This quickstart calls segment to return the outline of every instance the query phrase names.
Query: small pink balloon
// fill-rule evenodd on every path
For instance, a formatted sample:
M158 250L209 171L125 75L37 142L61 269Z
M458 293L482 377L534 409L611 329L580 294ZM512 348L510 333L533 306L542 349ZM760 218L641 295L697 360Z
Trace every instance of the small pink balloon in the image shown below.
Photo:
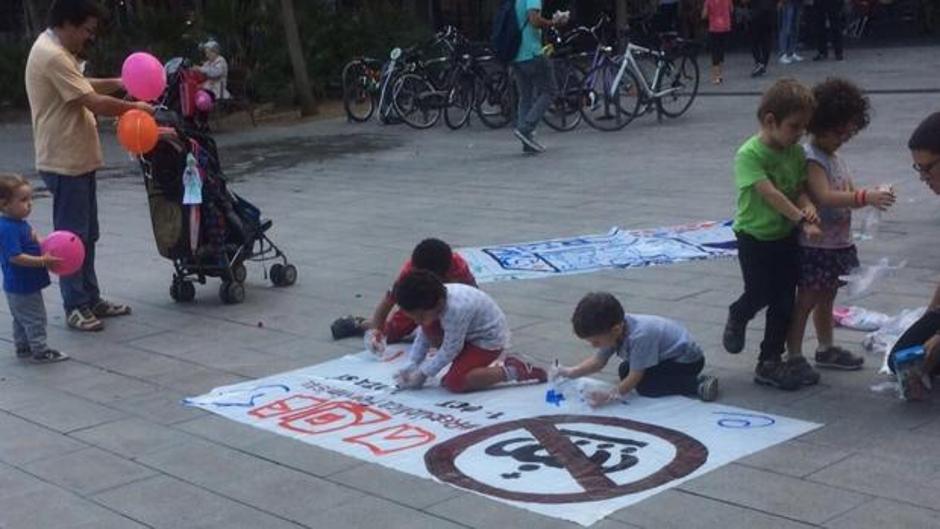
M154 101L161 96L166 87L166 78L163 66L154 56L144 52L135 52L126 58L122 67L122 81L129 94L140 101Z
M68 276L73 274L79 270L82 266L85 258L85 250L82 240L75 234L68 231L54 231L45 238L41 245L41 250L43 254L49 254L63 260L56 265L49 266L49 270L61 276Z
M195 105L199 111L206 112L206 113L211 112L214 105L214 100L212 96L207 91L203 90L199 90L196 94L195 99Z

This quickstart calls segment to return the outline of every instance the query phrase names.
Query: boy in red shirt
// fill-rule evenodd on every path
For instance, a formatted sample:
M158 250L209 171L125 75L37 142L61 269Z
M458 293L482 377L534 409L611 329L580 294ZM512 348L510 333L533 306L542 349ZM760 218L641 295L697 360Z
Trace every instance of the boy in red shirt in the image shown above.
M332 337L337 340L353 336L365 336L366 347L373 352L380 353L386 343L399 343L415 331L417 324L400 310L393 311L397 302L390 288L376 307L371 320L352 315L337 319L331 326ZM415 270L426 270L434 274L444 283L460 283L476 287L477 283L465 260L458 254L453 252L448 244L438 239L429 238L422 241L415 247L409 260L404 263L398 275L396 282Z

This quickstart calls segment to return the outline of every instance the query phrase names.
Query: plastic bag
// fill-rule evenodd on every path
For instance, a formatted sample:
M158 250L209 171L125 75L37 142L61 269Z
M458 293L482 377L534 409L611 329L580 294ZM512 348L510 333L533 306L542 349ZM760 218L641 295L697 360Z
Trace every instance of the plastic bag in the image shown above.
M885 314L856 306L836 306L833 310L833 319L836 324L843 327L856 330L869 331L876 331L891 319L887 314Z
M844 291L846 296L851 297L857 297L869 291L875 284L892 275L897 270L906 266L906 261L902 261L895 265L891 265L888 257L882 257L876 265L867 266L863 266L853 270L851 274L842 276L838 279L848 282Z

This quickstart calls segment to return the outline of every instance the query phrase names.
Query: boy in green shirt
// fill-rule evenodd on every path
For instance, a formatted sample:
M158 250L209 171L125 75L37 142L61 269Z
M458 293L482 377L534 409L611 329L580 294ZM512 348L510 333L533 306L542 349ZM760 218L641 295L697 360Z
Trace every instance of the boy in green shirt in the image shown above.
M735 158L735 180L737 191L737 209L733 226L738 243L738 256L744 282L744 293L731 305L723 336L723 345L728 352L737 354L744 348L746 325L759 311L767 306L765 330L755 374L755 382L787 390L798 389L806 379L815 373L804 359L790 364L782 360L788 328L793 309L799 266L798 229L803 229L808 237L815 238L821 234L815 209L803 189L806 176L804 152L799 142L811 117L815 104L810 90L793 79L784 79L776 82L764 95L757 113L761 131L740 146Z

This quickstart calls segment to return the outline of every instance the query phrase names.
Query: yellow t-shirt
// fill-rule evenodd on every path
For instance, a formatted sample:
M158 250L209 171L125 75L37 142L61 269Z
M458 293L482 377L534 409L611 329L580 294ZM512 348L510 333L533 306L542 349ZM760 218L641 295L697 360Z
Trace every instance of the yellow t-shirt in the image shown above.
M50 31L45 31L37 38L29 54L25 71L25 81L31 112L37 170L73 176L81 175L99 169L103 164L102 152L94 115L77 100L81 97L93 91L93 87L81 72L77 58L61 46Z

